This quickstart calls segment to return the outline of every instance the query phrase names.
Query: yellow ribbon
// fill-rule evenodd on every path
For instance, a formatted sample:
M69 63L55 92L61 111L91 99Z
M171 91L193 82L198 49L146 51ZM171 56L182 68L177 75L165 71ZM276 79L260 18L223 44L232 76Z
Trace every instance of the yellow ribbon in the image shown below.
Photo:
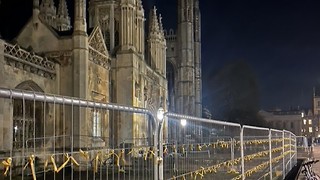
M88 161L89 160L89 156L88 152L85 152L80 149L79 151L81 156L83 157Z
M185 149L183 144L181 147L182 154L186 153L185 152Z
M72 162L70 163L77 165L75 166L79 166L79 164L73 157L68 155L69 154L64 154L65 158L66 156L66 161L58 168L55 161L54 156L53 154L51 157L51 161L53 165L54 169L54 170L57 174L59 172L67 165L70 160Z
M4 176L8 176L7 175L12 164L12 158L9 158L7 159L3 161L2 160L2 165L4 165L5 169Z
M173 146L172 149L173 147L173 152L176 153L176 146L174 144Z
M33 155L32 154L29 158L28 164L27 162L25 166L24 167L24 171L26 169L28 165L30 165L31 173L32 171L33 180L36 180L35 167L34 166L35 156Z
M189 150L192 151L193 151L193 144L190 144L189 146Z
M150 159L152 154L154 157L155 155L155 153L153 148L151 149L150 149L144 152L144 160L147 160L148 154Z
M100 150L96 155L94 159L93 170L94 168L94 173L97 173L98 169L99 162L101 162L100 158L101 154Z
M202 146L199 144L197 144L197 150L200 151L202 150Z
M232 168L231 168L226 172L229 174L239 174L239 172Z
M168 153L168 149L167 146L164 146L163 154L167 154Z
M121 158L122 161L124 165L125 164L126 164L125 158L124 153L125 155L125 150L123 149L119 152L118 156L119 158L119 162Z

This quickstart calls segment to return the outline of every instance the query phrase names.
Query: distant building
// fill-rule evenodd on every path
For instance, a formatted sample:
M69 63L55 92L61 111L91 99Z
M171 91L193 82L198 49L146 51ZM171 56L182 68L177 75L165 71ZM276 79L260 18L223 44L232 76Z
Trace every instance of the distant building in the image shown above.
M315 115L310 109L308 112L308 113L302 116L302 127L301 132L303 136L312 137L319 137L319 115Z
M313 99L313 111L314 115L320 115L320 86L316 86L315 88L314 86Z
M288 110L286 111L278 109L278 110L271 111L267 111L261 110L259 113L271 126L272 127L276 129L282 129L287 130L292 132L296 135L301 135L302 131L302 123L301 119L303 112L304 111L298 110Z

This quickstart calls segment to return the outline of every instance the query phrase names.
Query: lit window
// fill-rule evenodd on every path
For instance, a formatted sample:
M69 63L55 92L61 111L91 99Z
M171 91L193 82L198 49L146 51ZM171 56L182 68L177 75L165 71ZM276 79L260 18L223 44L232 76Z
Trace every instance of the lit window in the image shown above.
M306 119L303 119L303 124L306 125Z
M312 124L312 120L310 118L308 121L309 126L310 125Z
M94 111L93 114L93 137L101 137L101 115L99 111Z
M312 133L312 127L309 127L309 133Z

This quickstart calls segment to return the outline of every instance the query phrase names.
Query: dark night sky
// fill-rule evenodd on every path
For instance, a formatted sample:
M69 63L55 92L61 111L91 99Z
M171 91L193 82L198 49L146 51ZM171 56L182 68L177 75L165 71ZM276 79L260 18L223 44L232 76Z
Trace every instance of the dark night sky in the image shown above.
M202 53L203 95L205 99L213 89L210 89L211 85L208 80L214 76L217 72L227 64L240 59L244 60L251 66L257 77L260 89L261 99L261 107L265 109L277 107L287 109L292 106L311 107L312 87L320 82L320 0L314 0L230 0L200 0L200 5L202 16ZM0 32L4 38L18 32L17 27L21 27L27 20L31 14L32 8L32 0L25 1L17 0L2 0L0 7ZM164 26L167 28L176 28L176 1L172 0L143 0L145 8L151 8L155 3L163 17ZM13 7L14 3L20 3L20 7ZM15 22L9 24L8 21Z

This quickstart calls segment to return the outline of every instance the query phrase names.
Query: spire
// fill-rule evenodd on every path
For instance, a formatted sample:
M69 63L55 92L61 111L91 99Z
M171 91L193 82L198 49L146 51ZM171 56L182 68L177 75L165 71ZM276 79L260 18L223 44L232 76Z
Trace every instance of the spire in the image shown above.
M40 7L40 14L43 20L47 23L52 26L55 26L56 10L56 8L55 8L53 0L42 0Z
M55 8L53 0L42 0L40 7L40 13L41 13L43 17L47 17L44 19L51 18L52 18L56 16L56 8Z
M154 6L155 7L151 10L152 12L151 11L150 15L149 30L150 34L153 33L159 33L159 23L157 17L156 11L157 11L156 7Z
M70 18L68 12L67 5L65 0L60 0L59 3L58 9L57 16L56 26L58 30L63 31L69 30L71 28L70 23Z
M65 0L60 0L59 3L57 15L58 17L61 16L67 18L65 17L69 17L68 12L67 5Z
M39 9L39 0L33 0L33 8L35 9Z
M138 11L140 11L140 13L143 13L144 12L143 5L142 5L142 0L137 0L137 9L138 9ZM141 14L140 15L141 15Z
M38 22L39 20L38 18L40 10L39 9L39 0L33 0L33 16L32 14L33 23L35 26L33 27L37 27Z
M164 35L164 31L163 27L162 18L161 14L159 14L159 29L161 34L161 38L165 39Z

